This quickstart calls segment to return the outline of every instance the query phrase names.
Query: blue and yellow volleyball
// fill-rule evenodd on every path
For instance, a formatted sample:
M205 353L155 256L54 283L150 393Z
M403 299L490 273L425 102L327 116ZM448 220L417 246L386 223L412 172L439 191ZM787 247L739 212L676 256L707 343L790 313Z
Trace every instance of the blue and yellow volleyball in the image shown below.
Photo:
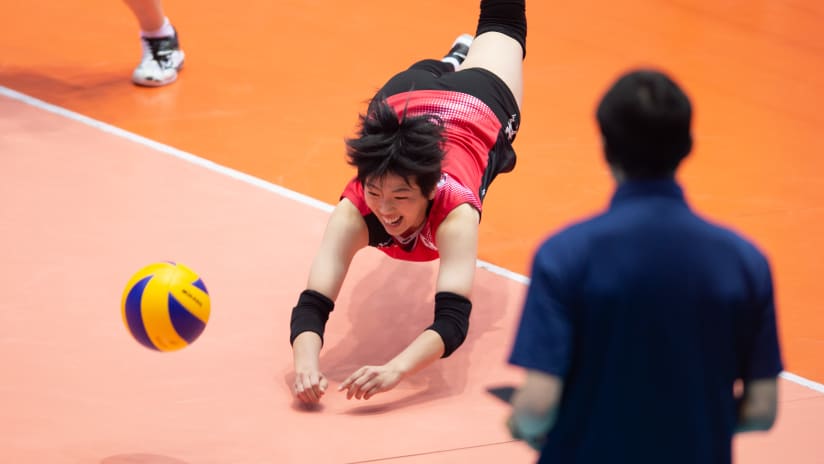
M191 345L203 332L210 317L210 298L206 285L197 273L182 264L171 262L158 262L147 266L135 273L129 281L122 296L122 316L124 324L135 340L147 348L163 352L176 351Z

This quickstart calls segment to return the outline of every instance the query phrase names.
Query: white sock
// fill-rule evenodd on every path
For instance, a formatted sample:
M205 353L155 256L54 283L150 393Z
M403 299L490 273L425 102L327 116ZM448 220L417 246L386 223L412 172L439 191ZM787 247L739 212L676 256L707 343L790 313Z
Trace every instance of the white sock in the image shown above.
M457 70L457 69L460 65L459 61L455 58L451 56L448 56L443 58L442 57L441 61L447 63L452 64L454 69Z
M141 37L153 38L174 36L175 32L168 18L164 18L164 22L162 26L158 29L153 31L141 31Z

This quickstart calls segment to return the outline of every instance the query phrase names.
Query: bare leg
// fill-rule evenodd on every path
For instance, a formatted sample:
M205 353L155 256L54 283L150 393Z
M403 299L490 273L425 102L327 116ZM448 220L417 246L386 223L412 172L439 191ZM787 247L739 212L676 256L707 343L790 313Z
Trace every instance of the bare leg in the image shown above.
M161 0L123 0L131 10L138 21L142 31L155 31L159 29L164 25L165 15L162 6Z
M478 68L484 68L495 74L504 81L511 91L520 107L523 99L523 50L519 42L504 33L490 31L480 34L473 41L466 59L459 69Z
M480 0L480 13L474 41L470 47L466 58L460 69L483 68L498 76L509 88L520 109L523 98L523 82L522 63L526 53L527 22L525 0Z

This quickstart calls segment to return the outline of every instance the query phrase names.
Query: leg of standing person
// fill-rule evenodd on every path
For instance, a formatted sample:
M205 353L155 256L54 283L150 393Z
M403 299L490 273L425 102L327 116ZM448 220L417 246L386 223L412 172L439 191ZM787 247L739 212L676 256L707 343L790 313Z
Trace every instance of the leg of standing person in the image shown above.
M136 85L155 87L167 85L176 81L184 62L184 54L181 48L176 30L165 15L161 0L123 0L136 17L139 24L142 49L142 59L132 74L132 80Z

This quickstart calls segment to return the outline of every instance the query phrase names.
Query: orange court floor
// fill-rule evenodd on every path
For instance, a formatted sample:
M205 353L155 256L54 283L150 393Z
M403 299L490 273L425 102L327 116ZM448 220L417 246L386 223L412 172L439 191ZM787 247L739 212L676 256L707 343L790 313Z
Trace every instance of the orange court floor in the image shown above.
M353 172L345 163L342 139L351 134L366 100L387 77L421 58L440 56L458 33L474 31L479 1L249 1L241 5L208 1L170 0L164 5L188 58L179 82L159 90L134 87L128 78L140 55L136 22L121 1L0 2L0 192L0 234L3 238L3 291L0 297L0 361L7 369L0 387L0 462L124 464L434 462L532 462L534 453L505 434L506 409L483 392L487 385L516 381L520 374L505 365L533 249L552 230L605 208L613 186L601 156L593 114L597 99L615 76L631 66L653 66L670 71L694 99L696 148L679 175L691 205L708 217L730 226L756 241L772 262L785 367L779 420L772 432L735 438L738 463L824 463L820 431L824 425L824 324L816 288L824 267L824 193L820 107L824 96L824 4L814 0L771 1L631 0L624 2L527 2L529 23L522 125L515 146L519 156L517 170L497 178L485 202L473 334L457 355L424 371L406 385L368 402L350 402L330 393L322 409L308 413L293 408L288 390L291 362L285 318L304 279L331 204ZM427 301L434 270L428 263L404 268L368 251L358 255L333 318L323 360L334 386L360 363L395 350L430 314L423 305L391 320L357 297L369 292L382 301ZM174 258L200 271L212 291L213 317L200 341L179 353L150 353L131 340L120 322L120 294L129 275L149 262ZM409 329L407 334L375 335L382 323Z

